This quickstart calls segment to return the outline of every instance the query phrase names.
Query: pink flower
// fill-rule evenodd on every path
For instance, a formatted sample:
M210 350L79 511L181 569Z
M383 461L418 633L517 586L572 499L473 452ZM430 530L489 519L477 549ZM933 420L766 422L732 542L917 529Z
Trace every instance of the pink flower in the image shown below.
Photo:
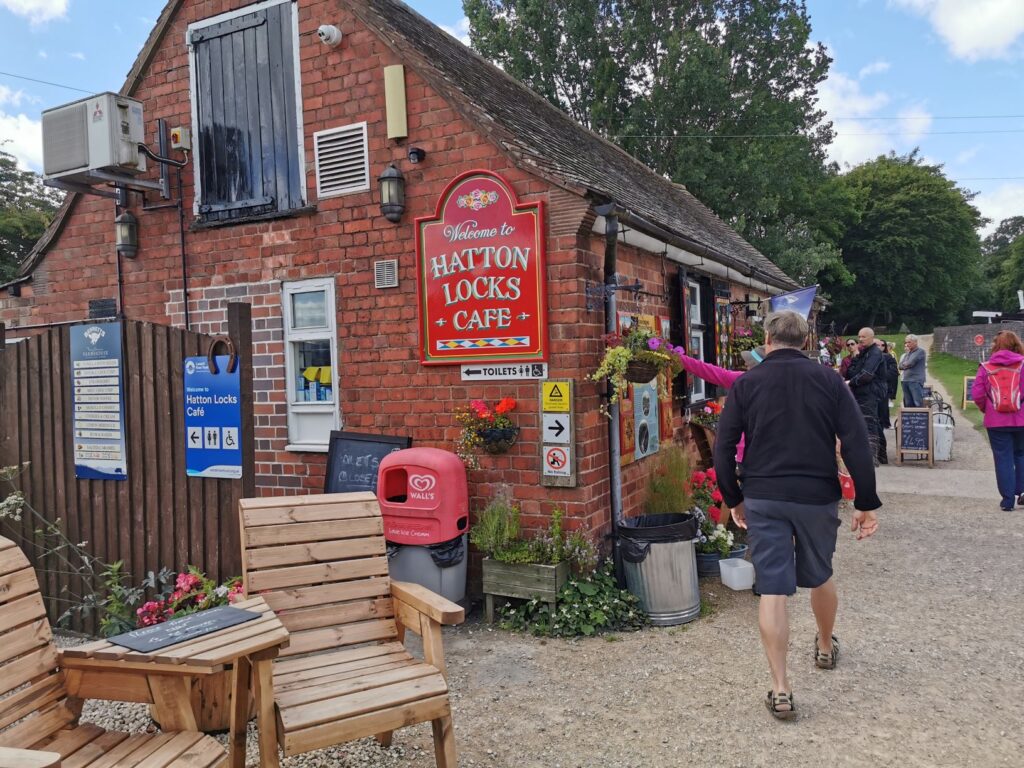
M239 583L232 587L231 587L228 593L228 598L229 602L235 602L242 599L245 597L242 583Z
M176 588L183 592L188 592L197 587L201 584L201 580L195 575L186 572L178 574L175 584Z
M659 349L663 343L661 339L656 337L651 337L647 342L649 349L655 351Z

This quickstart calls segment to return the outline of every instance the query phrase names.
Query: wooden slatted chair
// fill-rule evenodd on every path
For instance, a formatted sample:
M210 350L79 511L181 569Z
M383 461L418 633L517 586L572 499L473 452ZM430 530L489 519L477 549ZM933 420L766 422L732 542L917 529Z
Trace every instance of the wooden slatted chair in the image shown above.
M390 581L379 505L372 492L240 500L244 584L249 595L262 595L290 633L290 645L274 663L272 680L281 748L289 756L372 735L387 746L396 728L431 721L438 768L456 768L456 756L440 625L460 623L464 618L463 608L417 585ZM413 657L402 645L406 629L422 636L424 661ZM271 682L257 679L258 687Z
M95 680L92 692L83 685L71 696L66 675L60 668L37 579L23 552L9 540L0 536L0 768L49 768L65 763L76 768L115 766L122 768L217 768L227 764L227 753L216 740L197 732L134 735L106 731L94 725L77 725L83 699L115 689L122 679L104 689L102 678Z

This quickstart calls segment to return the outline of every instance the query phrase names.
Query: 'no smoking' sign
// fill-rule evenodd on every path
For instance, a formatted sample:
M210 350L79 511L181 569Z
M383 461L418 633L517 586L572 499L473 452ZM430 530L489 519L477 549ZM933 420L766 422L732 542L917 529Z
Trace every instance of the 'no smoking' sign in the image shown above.
M545 447L544 452L544 463L543 474L550 476L571 476L570 448L567 446L558 446L556 447Z

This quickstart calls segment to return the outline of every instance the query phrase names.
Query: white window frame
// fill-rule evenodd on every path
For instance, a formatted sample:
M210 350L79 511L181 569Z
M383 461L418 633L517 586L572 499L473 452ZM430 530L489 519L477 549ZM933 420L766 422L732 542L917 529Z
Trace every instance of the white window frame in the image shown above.
M688 327L686 331L687 348L691 357L705 362L704 325L701 312L702 288L699 282L688 278L687 309L687 319ZM690 402L694 403L706 400L706 382L698 376L690 376ZM696 334L699 349L694 348L694 338ZM696 303L692 300L696 295Z
M335 278L318 278L282 283L282 311L286 380L286 401L288 412L288 433L289 441L286 450L300 452L328 452L330 431L340 428L339 406L340 396L336 321ZM300 372L296 368L292 347L293 342L329 340L332 364L332 391L333 401L297 401L295 381ZM292 324L293 295L321 291L325 293L326 327L293 329ZM308 421L309 417L320 414L329 425L325 428L323 442L302 439L296 434L301 421Z
M304 131L299 31L299 22L297 0L265 0L260 2L189 24L186 30L185 43L189 53L189 92L193 141L192 160L194 185L193 206L193 215L199 216L202 198L201 165L199 161L199 142L200 130L196 94L198 89L194 48L191 43L191 35L193 31L268 8L288 3L292 6L293 36L292 44L293 48L295 91L296 104L295 108L300 185L303 204L308 206L307 171L304 144ZM287 214L286 210L277 213Z

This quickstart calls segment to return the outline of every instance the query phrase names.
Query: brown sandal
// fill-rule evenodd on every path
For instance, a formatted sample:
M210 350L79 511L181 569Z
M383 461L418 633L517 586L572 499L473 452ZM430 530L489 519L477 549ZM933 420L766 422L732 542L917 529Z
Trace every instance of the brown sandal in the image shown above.
M797 715L794 699L792 693L779 693L777 694L770 690L767 695L764 703L775 719L786 720L794 719Z
M829 670L834 670L837 663L839 652L839 642L835 635L832 635L831 642L831 650L828 652L821 652L818 642L819 637L817 634L815 638L814 655L815 664L819 668Z

